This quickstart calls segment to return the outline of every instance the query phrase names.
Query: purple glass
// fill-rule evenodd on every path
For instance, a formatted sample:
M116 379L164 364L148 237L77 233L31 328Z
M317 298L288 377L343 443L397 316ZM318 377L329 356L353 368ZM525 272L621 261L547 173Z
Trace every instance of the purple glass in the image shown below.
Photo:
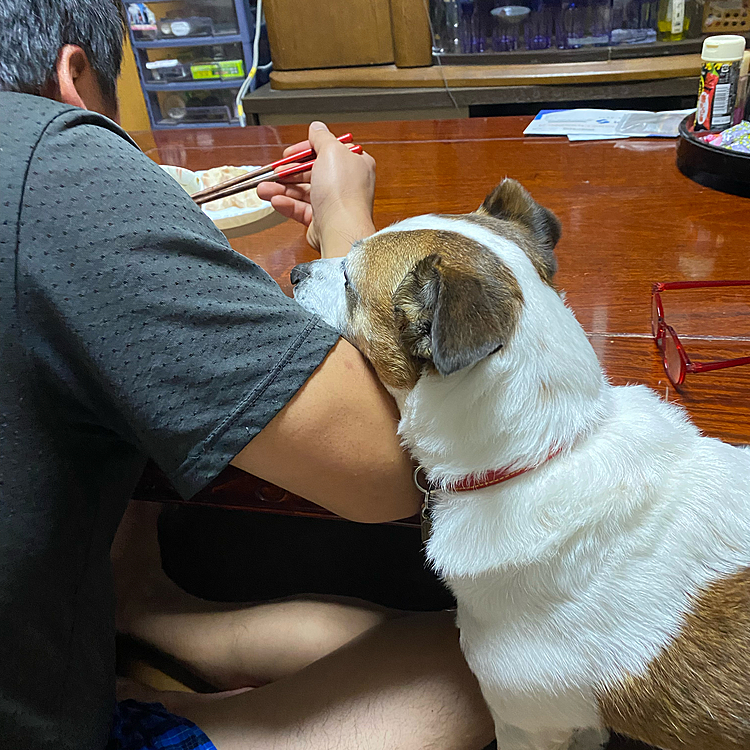
M611 44L632 43L647 43L656 41L656 28L657 22L658 0L613 0L612 9L612 25Z
M561 8L560 31L558 35L558 45L563 48L576 48L594 46L605 46L609 44L611 28L611 0L563 0Z
M494 8L491 12L496 24L493 36L493 49L498 52L515 51L519 46L519 40L523 40L525 23L531 12L527 6L519 4L515 5L508 3Z
M460 19L459 23L460 27L461 49L461 53L470 53L477 52L478 45L475 32L474 23L474 0L460 0Z
M555 44L555 28L556 16L559 12L559 4L557 8L551 0L532 0L531 11L524 25L525 39L525 45L527 50L538 50L547 49Z
M494 33L494 19L491 13L494 6L494 0L475 0L474 5L475 9L473 18L474 32L475 51L481 53L490 50Z

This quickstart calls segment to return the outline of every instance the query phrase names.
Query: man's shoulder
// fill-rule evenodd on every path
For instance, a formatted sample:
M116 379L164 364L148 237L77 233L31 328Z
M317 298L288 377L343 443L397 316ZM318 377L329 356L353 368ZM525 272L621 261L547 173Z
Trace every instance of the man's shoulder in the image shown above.
M76 187L77 176L76 167L89 161L88 155L99 145L112 144L149 162L129 137L118 125L102 115L35 95L12 92L0 92L0 193L3 197L0 207L0 258L13 258L19 239L17 230L26 202L32 214L49 211L39 192L52 190L55 186L50 180L58 162L67 161L57 181L58 200ZM36 196L29 195L28 190L30 184L35 184L39 189Z
M4 146L4 158L16 158L31 153L44 136L51 136L79 125L92 125L115 134L124 140L135 146L131 139L118 125L102 115L44 97L21 93L0 91L0 111L3 115L0 119L0 141ZM89 132L86 137L91 137Z
M3 121L7 121L15 117L25 120L32 120L36 118L45 118L50 119L63 112L76 109L71 105L65 104L46 97L24 93L8 91L0 91L0 105L4 114Z
M32 147L37 142L39 138L54 120L69 113L73 114L77 108L44 97L21 93L0 91L0 111L4 114L0 120L0 131L4 145L19 148L23 146Z

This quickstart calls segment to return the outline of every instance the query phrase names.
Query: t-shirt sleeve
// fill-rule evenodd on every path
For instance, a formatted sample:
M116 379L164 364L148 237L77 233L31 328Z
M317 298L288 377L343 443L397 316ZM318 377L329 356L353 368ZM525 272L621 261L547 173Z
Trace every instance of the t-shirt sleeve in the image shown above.
M230 248L224 237L172 178L145 156L113 123L90 113L70 111L53 119L37 144L27 173L20 215L17 267L17 303L27 351L55 396L65 420L91 428L92 440L113 434L132 443L158 463L184 498L192 495L211 480L262 429L303 384L337 340L337 334L288 298L262 269Z

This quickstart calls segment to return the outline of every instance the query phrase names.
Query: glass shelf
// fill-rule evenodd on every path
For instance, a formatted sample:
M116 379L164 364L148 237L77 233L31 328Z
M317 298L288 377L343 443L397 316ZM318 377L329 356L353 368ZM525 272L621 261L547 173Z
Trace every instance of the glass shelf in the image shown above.
M230 35L211 36L193 37L177 37L165 39L138 41L133 41L133 47L139 49L148 49L173 48L195 46L210 46L222 44L239 43L243 42L243 36L239 34L234 34Z
M194 90L198 91L203 90L229 88L235 88L239 89L245 77L222 80L208 80L194 79L186 81L168 82L143 82L142 86L145 91L189 91Z
M236 127L240 124L236 118L228 122L224 121L214 122L188 123L182 123L167 119L162 119L152 124L152 128L161 130L170 129L199 129L209 127L213 128L218 127Z

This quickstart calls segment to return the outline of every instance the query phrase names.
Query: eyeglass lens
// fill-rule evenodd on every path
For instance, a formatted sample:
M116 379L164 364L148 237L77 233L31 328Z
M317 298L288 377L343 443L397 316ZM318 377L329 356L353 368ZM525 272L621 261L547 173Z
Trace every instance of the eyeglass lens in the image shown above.
M675 385L679 385L684 377L682 372L683 366L683 362L675 340L672 331L666 330L662 338L662 346L664 357L665 368L668 376Z
M659 333L660 326L659 321L659 299L656 294L652 294L651 303L652 308L651 313L652 334L659 344L661 344Z

